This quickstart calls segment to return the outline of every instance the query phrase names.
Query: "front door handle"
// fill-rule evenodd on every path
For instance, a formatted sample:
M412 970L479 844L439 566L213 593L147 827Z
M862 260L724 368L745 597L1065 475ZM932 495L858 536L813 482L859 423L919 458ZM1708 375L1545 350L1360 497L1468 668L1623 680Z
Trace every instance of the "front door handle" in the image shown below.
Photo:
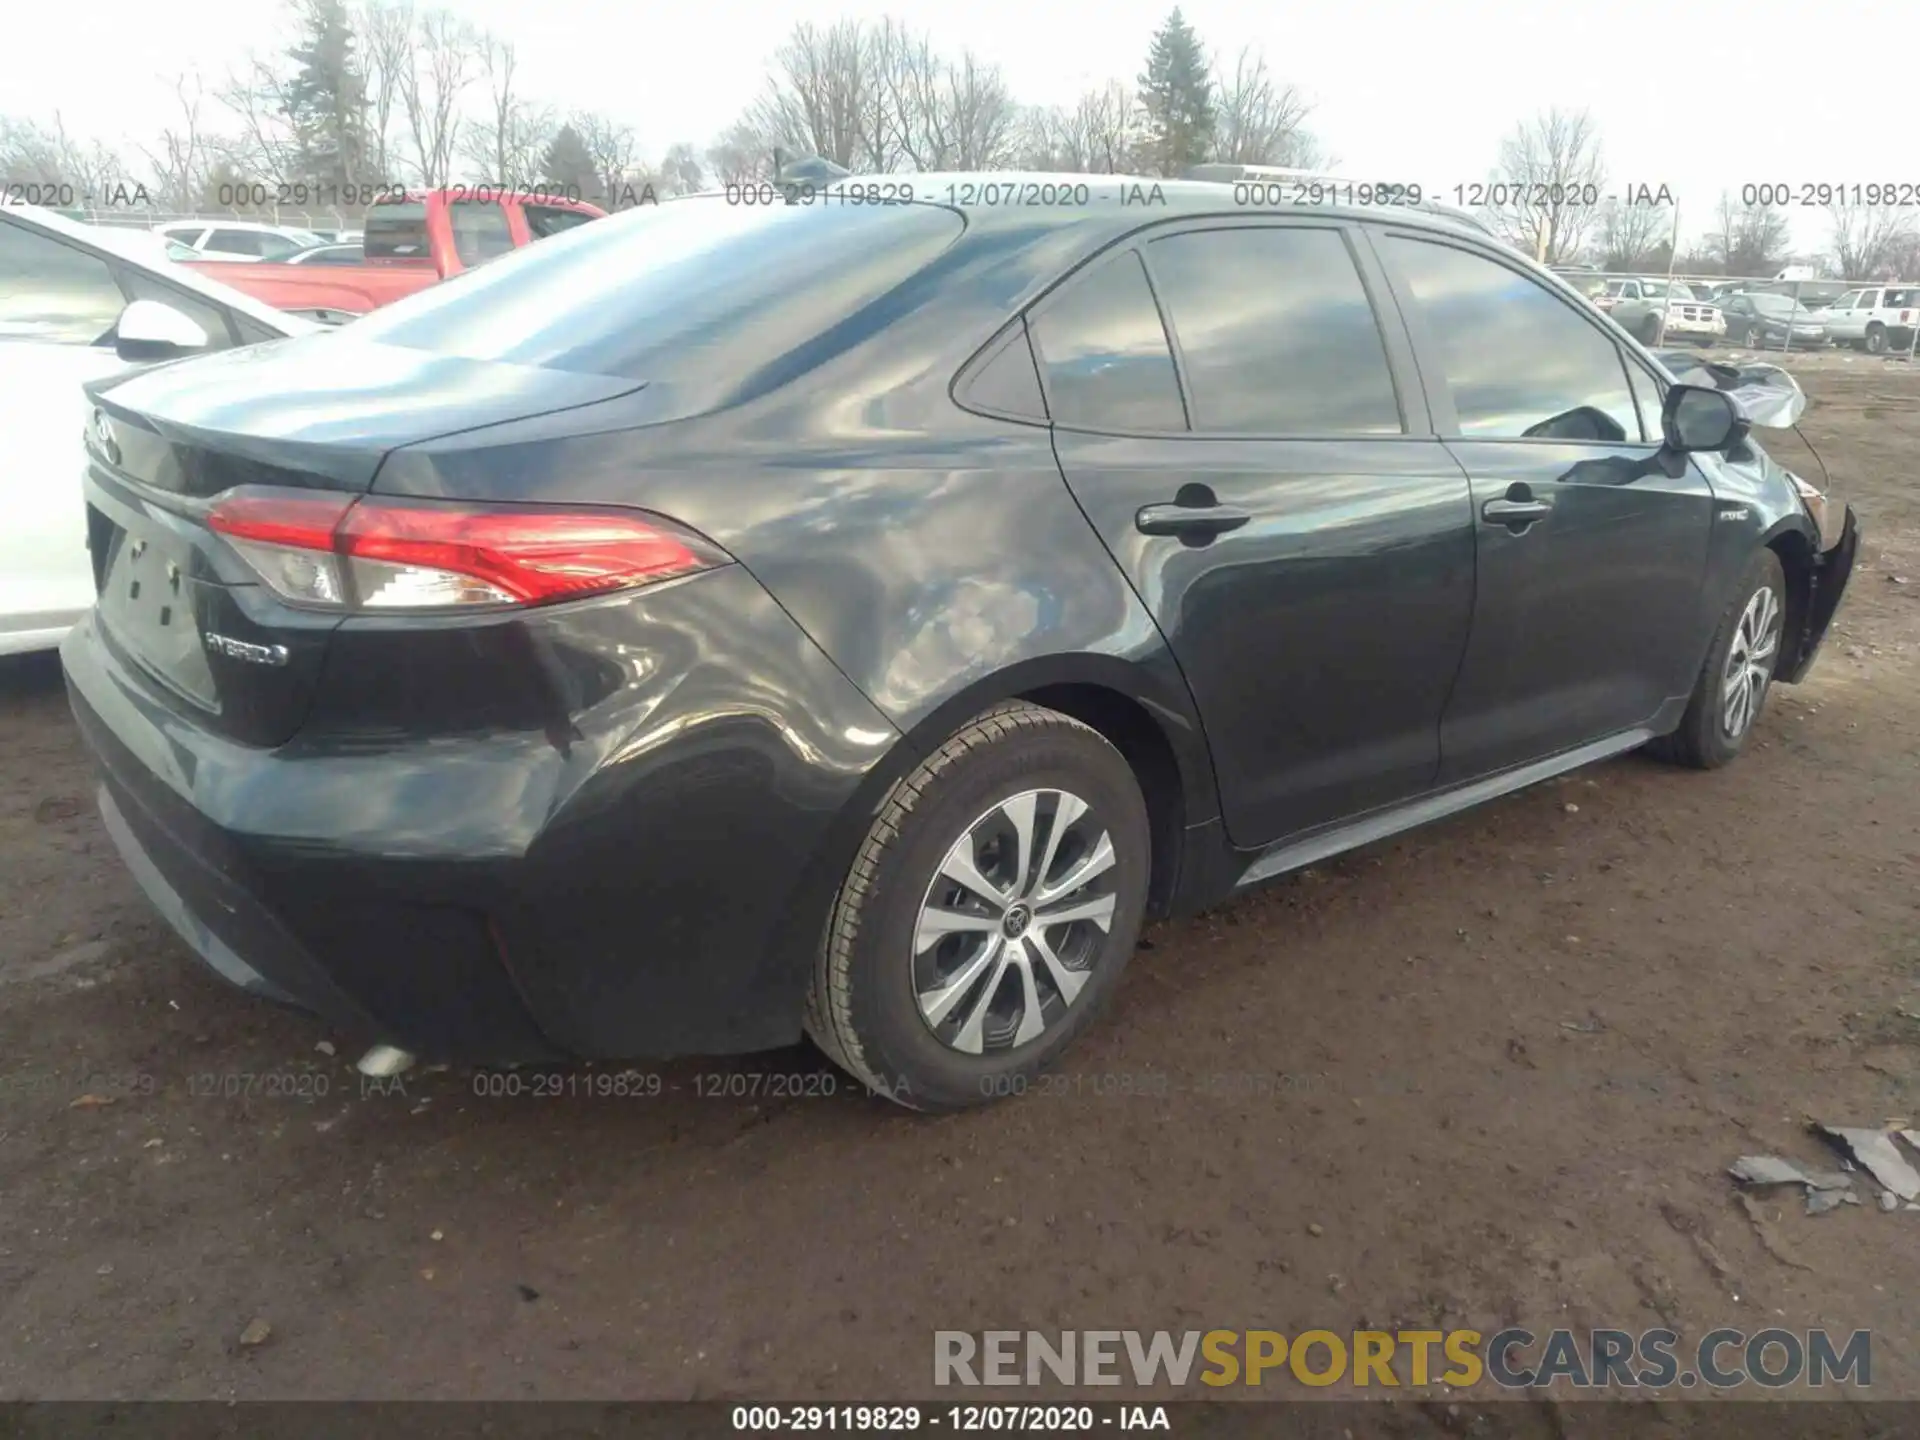
M1483 517L1492 522L1507 524L1535 521L1547 517L1551 512L1552 506L1548 502L1533 500L1492 499L1486 502L1482 510Z
M1195 506L1175 503L1150 505L1141 508L1136 515L1136 527L1141 533L1156 536L1175 536L1193 542L1203 542L1246 525L1251 518L1250 512L1235 506L1218 504Z

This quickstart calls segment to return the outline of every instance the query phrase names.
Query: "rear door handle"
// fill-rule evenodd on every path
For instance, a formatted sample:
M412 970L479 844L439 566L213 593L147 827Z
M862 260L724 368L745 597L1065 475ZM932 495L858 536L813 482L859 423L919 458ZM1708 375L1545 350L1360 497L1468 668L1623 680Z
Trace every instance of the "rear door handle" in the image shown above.
M1552 509L1551 503L1546 501L1497 498L1485 502L1482 508L1482 516L1490 522L1503 524L1514 527L1526 525L1549 516Z
M1190 540L1208 540L1246 525L1251 518L1250 512L1235 506L1217 504L1198 506L1175 504L1157 504L1143 507L1136 513L1136 528L1143 534L1158 536L1175 536Z

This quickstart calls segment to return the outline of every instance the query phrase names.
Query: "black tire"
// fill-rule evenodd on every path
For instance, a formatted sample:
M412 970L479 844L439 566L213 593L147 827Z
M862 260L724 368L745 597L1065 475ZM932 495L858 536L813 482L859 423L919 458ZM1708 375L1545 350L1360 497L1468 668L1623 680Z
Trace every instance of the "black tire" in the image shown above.
M919 1111L953 1111L1025 1091L1030 1080L1066 1050L1106 1004L1138 940L1150 872L1151 830L1140 788L1125 758L1100 733L1066 715L1020 701L994 706L962 727L888 792L833 904L807 997L805 1028L827 1056L874 1091ZM1091 921L1051 932L1053 940L1087 938L1086 970L1071 998L1048 980L1042 1008L1056 1007L1039 1035L1024 1042L967 1054L936 1033L916 997L916 932L930 889L950 854L1010 799L1050 788L1083 800L1111 842L1113 910L1103 934ZM1023 976L1009 964L997 984L969 988L950 1018L975 1010L971 1000L989 988L1027 1014ZM1036 851L1046 815L1031 820ZM937 963L944 940L924 953ZM1032 972L1045 978L1049 969L1033 960Z
M1661 327L1658 316L1649 315L1643 320L1638 337L1645 346L1652 347L1657 343Z
M1876 355L1885 353L1887 349L1887 334L1884 326L1877 322L1873 322L1867 327L1864 344L1867 352Z
M1673 733L1655 740L1646 748L1660 759L1697 769L1717 769L1737 757L1749 742L1770 689L1771 672L1778 664L1784 646L1785 578L1779 559L1772 550L1763 548L1752 558L1714 634L1681 723ZM1772 658L1744 723L1732 734L1725 720L1725 682L1736 644L1741 640L1741 622L1763 587L1771 591L1774 620Z

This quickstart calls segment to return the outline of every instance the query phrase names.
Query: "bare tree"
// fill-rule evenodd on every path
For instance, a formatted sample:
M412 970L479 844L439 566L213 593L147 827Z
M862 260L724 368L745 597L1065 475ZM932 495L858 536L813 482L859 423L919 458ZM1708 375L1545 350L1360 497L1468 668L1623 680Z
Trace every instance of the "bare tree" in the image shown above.
M1666 253L1672 238L1673 214L1671 206L1627 203L1614 198L1601 206L1593 244L1595 257L1603 269L1613 271L1634 271L1654 268L1654 255Z
M576 130L584 144L601 188L600 196L582 197L610 205L616 200L623 184L633 180L637 185L645 183L646 177L638 173L641 167L636 138L632 129L604 115L592 112L580 112L571 117L568 123Z
M969 51L946 67L941 98L950 147L942 165L961 170L994 169L1010 163L1016 142L1018 110L999 67L982 61Z
M479 35L470 25L447 12L435 10L420 16L414 28L412 61L395 76L412 144L419 181L429 187L442 186L450 182L463 124L462 96L473 76L479 49Z
M1553 264L1577 254L1596 217L1595 193L1604 185L1606 174L1597 130L1588 111L1567 112L1556 107L1518 126L1502 143L1498 170L1490 177L1499 203L1487 207L1487 219L1502 236L1543 263Z
M515 188L526 189L539 182L542 159L557 127L551 109L531 103L517 87L517 53L513 42L484 37L480 67L487 88L484 117L464 128L462 156L488 179Z
M885 21L869 38L871 65L877 76L876 95L862 141L866 166L879 171L908 168L924 171L994 168L1008 163L1014 150L1018 113L1000 70L967 51L954 61L938 55L927 37L913 35L895 21Z
M1724 191L1716 208L1716 229L1706 237L1707 249L1718 258L1728 276L1768 276L1778 268L1789 247L1790 231L1784 211L1775 206L1737 206L1730 195Z
M884 100L873 37L858 20L844 20L822 30L809 23L800 23L777 52L764 95L750 108L746 120L759 146L815 154L844 167L884 169L886 139L881 133Z
M1051 107L1028 112L1023 127L1022 164L1033 170L1072 173L1136 173L1141 169L1140 150L1144 138L1140 109L1130 88L1116 80L1101 88L1085 92L1072 108Z
M240 128L229 157L232 172L275 183L289 183L305 178L298 174L300 145L288 118L292 106L286 80L273 66L250 54L236 71L230 72L216 98L236 119Z
M1145 139L1140 106L1132 88L1120 81L1110 81L1107 86L1083 95L1074 110L1074 128L1087 147L1088 170L1097 173L1127 173L1140 171L1140 149Z
M415 17L412 0L368 0L359 15L367 98L366 132L377 177L382 184L395 178L398 167L392 144L392 131L396 108L402 106L403 77L411 73Z
M214 166L226 147L215 137L208 134L202 118L204 88L198 76L176 75L173 88L179 107L179 121L160 130L155 148L141 147L155 176L155 200L165 209L184 211L198 205Z
M1250 50L1241 51L1231 75L1219 69L1214 76L1215 116L1213 159L1227 163L1313 168L1326 162L1320 146L1304 125L1312 109L1296 86L1273 79L1262 56Z
M73 187L76 196L100 196L126 177L126 167L117 153L98 138L84 140L69 134L59 113L55 112L50 125L0 115L0 182Z
M705 188L705 178L701 163L692 146L684 141L670 147L664 156L660 169L659 193L662 197L700 192Z
M762 181L772 177L772 146L749 115L737 121L706 151L706 159L715 182L722 187Z
M1910 212L1885 205L1854 204L1837 199L1826 207L1832 227L1831 236L1832 256L1842 277L1861 279L1878 278L1900 251L1904 242L1915 236L1916 228Z
M1920 229L1907 232L1890 246L1884 264L1884 268L1889 278L1907 280L1920 279Z

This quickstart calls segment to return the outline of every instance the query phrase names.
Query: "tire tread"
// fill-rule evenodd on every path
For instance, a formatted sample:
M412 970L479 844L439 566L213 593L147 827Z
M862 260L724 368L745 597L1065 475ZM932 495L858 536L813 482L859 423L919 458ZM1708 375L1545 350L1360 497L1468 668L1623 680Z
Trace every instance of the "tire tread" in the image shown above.
M887 793L833 902L806 995L804 1028L830 1059L868 1087L914 1109L913 1101L897 1093L869 1064L852 1018L852 968L854 946L882 861L899 839L928 789L976 751L1024 731L1067 729L1110 743L1095 729L1065 714L1020 700L999 703L966 723L896 783Z

